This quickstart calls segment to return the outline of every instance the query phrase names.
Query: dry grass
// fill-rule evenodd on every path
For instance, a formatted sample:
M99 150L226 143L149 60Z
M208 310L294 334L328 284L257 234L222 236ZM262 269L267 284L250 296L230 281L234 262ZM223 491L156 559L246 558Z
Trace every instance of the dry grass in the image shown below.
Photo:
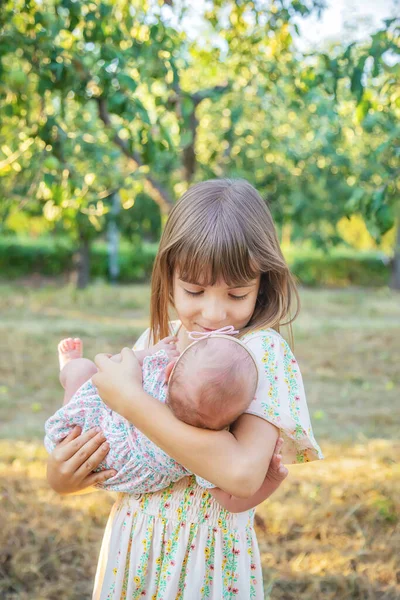
M400 422L399 390L400 384L400 297L387 291L340 290L336 291L303 291L304 308L295 330L295 352L303 371L316 434L327 456L323 462L292 467L289 482L258 510L257 528L265 573L266 588L272 600L394 600L400 597L400 566L398 556L400 545L400 445L397 441ZM84 337L87 356L108 349L115 351L130 343L146 324L147 288L143 286L116 288L94 286L80 294L69 288L47 287L35 290L3 285L0 289L0 545L0 597L6 600L50 600L54 599L77 600L89 598L102 532L113 496L102 493L61 499L48 488L44 479L45 453L41 446L43 421L60 403L55 347L60 337L71 333Z

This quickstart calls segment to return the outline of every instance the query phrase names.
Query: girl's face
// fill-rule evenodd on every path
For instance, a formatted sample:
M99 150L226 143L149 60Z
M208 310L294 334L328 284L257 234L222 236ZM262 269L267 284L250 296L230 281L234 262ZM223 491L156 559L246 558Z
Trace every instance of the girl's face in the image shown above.
M188 331L208 331L218 329L230 325L239 330L245 327L251 318L254 311L260 284L260 276L239 287L229 287L224 280L219 280L212 286L203 286L199 284L186 282L180 279L179 272L175 271L173 286L173 296L176 312L184 328Z

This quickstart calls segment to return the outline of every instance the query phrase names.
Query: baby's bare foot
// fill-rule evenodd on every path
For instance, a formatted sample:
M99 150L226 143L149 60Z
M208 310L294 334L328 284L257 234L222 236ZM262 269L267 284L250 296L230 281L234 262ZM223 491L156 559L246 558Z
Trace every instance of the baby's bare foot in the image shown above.
M58 350L60 370L62 370L68 362L75 359L82 358L83 352L83 346L82 342L80 338L67 338L60 341L58 345Z

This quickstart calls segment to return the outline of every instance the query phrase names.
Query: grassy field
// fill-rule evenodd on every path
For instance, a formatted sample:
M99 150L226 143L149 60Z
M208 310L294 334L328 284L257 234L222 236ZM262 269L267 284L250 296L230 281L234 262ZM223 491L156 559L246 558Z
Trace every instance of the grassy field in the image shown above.
M290 467L290 479L274 496L257 510L257 532L261 549L268 597L274 600L394 600L400 598L400 444L398 440L400 421L400 296L385 290L302 290L303 309L295 327L295 353L302 369L316 435L326 455L326 461ZM56 347L60 337L74 334L84 338L85 354L90 357L100 351L117 352L123 345L130 345L147 324L149 289L145 286L117 287L93 286L82 292L54 285L35 288L1 284L0 295L0 597L9 600L89 600L102 533L113 497L105 493L59 498L45 483L45 453L42 447L43 421L60 405L61 395L58 381Z

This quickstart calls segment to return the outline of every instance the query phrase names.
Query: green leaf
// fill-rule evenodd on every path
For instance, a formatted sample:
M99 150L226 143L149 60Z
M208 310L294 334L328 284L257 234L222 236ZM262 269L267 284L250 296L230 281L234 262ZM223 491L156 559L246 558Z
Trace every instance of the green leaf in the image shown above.
M120 73L118 76L118 80L122 86L129 89L130 91L135 92L137 88L137 82L128 75L124 73Z
M352 42L347 48L343 55L343 59L349 61L350 63L352 56L352 50L356 43L357 42Z
M354 191L350 198L346 203L344 207L345 213L350 216L360 210L362 204L362 200L365 194L364 188L357 187Z
M181 103L182 111L182 115L185 120L192 115L194 108L193 102L192 101L188 96L184 96Z
M135 97L133 102L137 112L140 117L142 121L148 125L151 125L151 121L147 112L147 111L140 100L136 97Z
M385 198L386 191L386 187L383 187L378 190L374 192L372 196L371 209L373 212L377 212L382 206L384 202Z
M181 147L185 147L190 145L191 144L193 140L193 136L191 131L185 131L181 133L180 142Z
M48 188L51 188L55 180L55 176L49 173L45 173L43 176L43 179L45 183Z
M364 74L364 68L367 57L366 54L359 59L358 65L355 68L352 75L351 80L351 91L356 97L357 103L360 102L363 95L364 89L362 82L363 72Z
M380 207L377 211L375 216L377 224L379 228L381 235L384 235L388 231L394 227L395 221L393 212L391 207L386 204Z
M358 122L361 123L364 119L368 113L368 112L371 107L372 106L370 101L366 99L363 99L358 105L356 109L356 117Z

